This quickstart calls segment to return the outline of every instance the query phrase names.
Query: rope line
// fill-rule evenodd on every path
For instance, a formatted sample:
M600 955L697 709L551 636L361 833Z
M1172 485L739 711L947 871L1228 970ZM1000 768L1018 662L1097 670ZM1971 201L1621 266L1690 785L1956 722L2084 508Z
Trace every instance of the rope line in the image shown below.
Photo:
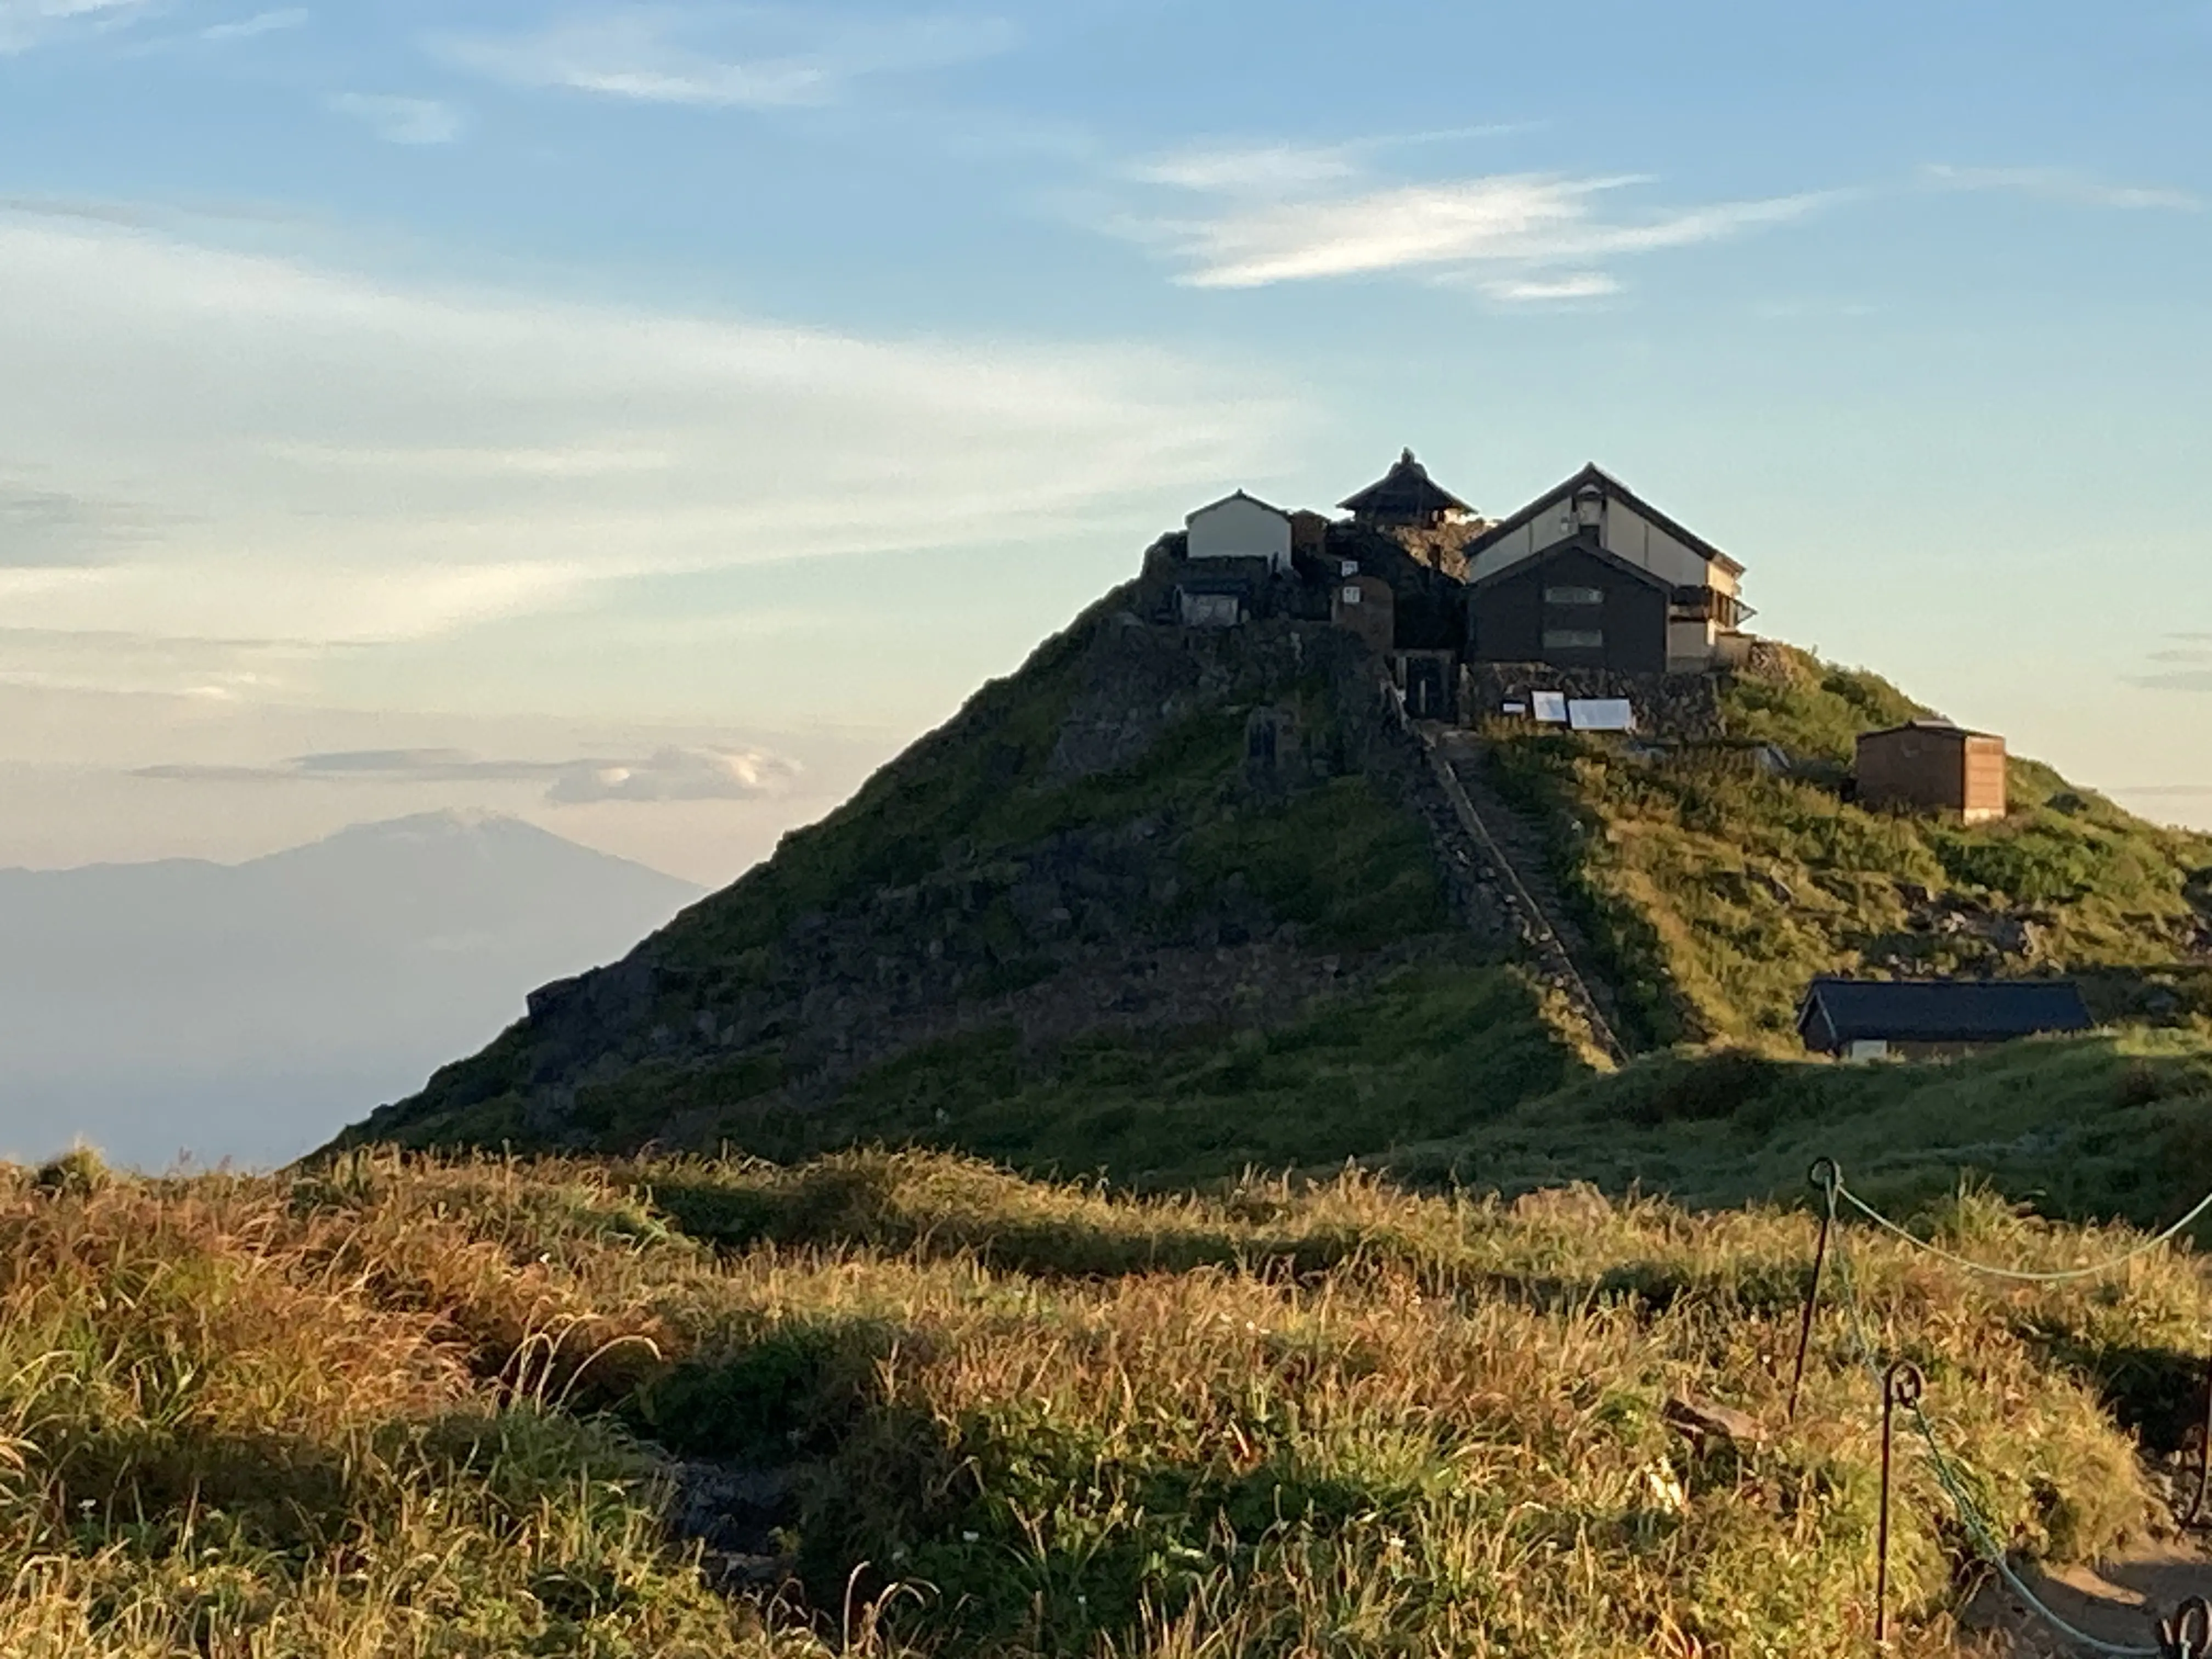
M2163 1650L2156 1646L2135 1646L2109 1643L2079 1629L2041 1600L2011 1565L1987 1518L1983 1515L1943 1451L1923 1407L1916 1400L1910 1408L1940 1481L1982 1560L1997 1574L2022 1604L2065 1638L2110 1659L2161 1659ZM1834 1246L1839 1288L1850 1320L1852 1344L1877 1387L1885 1386L1876 1351L1869 1339L1850 1268L1849 1255L1839 1231ZM1840 1179L1827 1187L1831 1218L1841 1185Z
M1868 1219L1903 1241L1959 1267L1987 1277L2022 1283L2051 1284L2101 1276L2170 1242L2212 1208L2212 1193L2208 1193L2197 1205L2164 1231L2105 1262L2081 1267L2049 1271L2032 1271L2006 1267L1971 1260L1915 1234L1873 1207L1845 1186L1838 1172L1832 1182L1832 1200L1839 1196Z

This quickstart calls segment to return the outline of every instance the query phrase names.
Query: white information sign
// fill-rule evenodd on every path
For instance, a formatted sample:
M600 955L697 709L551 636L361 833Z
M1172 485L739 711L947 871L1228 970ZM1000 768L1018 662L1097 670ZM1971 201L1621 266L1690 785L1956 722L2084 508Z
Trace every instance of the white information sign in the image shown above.
M1585 732L1633 732L1636 728L1632 704L1626 699L1572 699L1567 704L1569 724L1573 730Z
M1567 724L1569 720L1568 699L1563 692L1535 691L1531 697L1534 718L1539 722L1551 724Z

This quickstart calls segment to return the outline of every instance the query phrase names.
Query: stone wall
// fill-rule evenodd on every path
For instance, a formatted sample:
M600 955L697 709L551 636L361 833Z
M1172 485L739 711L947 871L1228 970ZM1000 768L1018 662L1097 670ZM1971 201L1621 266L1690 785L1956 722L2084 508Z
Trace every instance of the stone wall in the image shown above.
M1634 708L1640 735L1684 741L1710 742L1725 735L1719 699L1720 677L1710 674L1629 674L1597 669L1555 667L1540 664L1468 663L1462 667L1460 718L1471 725L1498 715L1506 702L1527 703L1534 690L1558 691L1573 699L1626 698Z

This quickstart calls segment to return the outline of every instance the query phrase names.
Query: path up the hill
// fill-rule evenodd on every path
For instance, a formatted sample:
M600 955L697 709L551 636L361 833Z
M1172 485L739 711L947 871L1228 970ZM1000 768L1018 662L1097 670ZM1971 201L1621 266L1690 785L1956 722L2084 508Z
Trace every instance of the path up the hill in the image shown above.
M1559 988L1589 1026L1595 1042L1617 1063L1629 1058L1620 998L1606 975L1587 934L1573 917L1553 875L1546 827L1508 802L1488 781L1486 743L1464 729L1427 725L1418 729L1455 813L1487 862L1499 869L1526 939L1546 976Z

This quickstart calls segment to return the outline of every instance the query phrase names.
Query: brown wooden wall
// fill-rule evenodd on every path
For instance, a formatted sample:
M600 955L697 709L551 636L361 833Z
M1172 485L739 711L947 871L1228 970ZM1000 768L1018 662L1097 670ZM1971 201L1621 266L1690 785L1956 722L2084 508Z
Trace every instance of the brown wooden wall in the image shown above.
M1967 740L1965 760L1964 814L1969 820L2001 817L2008 811L2008 767L2005 744L2002 738L1977 734Z
M1865 734L1857 742L1856 774L1859 799L1868 805L1956 811L1971 819L2000 817L2006 809L2006 763L2003 740L1994 736L1922 726Z

